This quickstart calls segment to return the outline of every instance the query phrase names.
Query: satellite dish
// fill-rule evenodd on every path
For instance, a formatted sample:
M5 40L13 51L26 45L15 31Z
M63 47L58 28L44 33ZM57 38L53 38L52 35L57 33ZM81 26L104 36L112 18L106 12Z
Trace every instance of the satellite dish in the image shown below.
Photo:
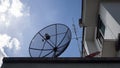
M50 25L44 28L37 33L33 38L30 43L29 49L29 53L31 57L58 57L61 53L65 52L64 51L68 46L71 40L71 31L66 25L62 24L54 24Z
M89 55L85 56L85 58L93 57L100 54L100 51L95 51L97 52L92 53Z

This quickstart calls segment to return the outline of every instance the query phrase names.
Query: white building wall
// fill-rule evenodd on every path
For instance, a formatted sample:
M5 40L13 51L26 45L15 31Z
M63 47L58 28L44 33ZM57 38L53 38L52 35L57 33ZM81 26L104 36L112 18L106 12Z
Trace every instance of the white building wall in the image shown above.
M88 55L93 53L97 51L99 51L99 50L95 43L94 39L95 35L96 27L86 27L85 29L84 36L85 34L84 41L84 46L86 50L87 54Z
M117 2L104 2L103 5L109 12L116 21L120 24L120 1L115 1Z
M88 8L84 7L82 8L84 8L83 11L84 9L83 13L84 11L83 16L83 24L89 24L87 25L84 25L86 29L85 32L84 37L86 42L85 46L86 45L89 52L90 53L97 51L106 52L110 52L105 50L108 50L106 49L110 50L114 50L113 53L115 52L115 43L118 37L118 33L120 33L120 1L118 2L114 2L114 0L109 2L109 0L108 1L104 1L104 4L103 2L99 4L101 5L97 8L99 8L100 19L101 17L103 24L104 22L105 28L105 33L103 37L104 37L104 41L102 45L101 46L96 38L96 30L95 26L97 25L94 26L88 25L91 24L96 24L97 22L96 23L97 17L96 18L92 17L93 15L98 16L98 14L96 13L92 14L91 11L90 11L86 12L86 15L85 12L87 8L88 10ZM111 54L111 55L109 54L109 56L113 57L115 57L115 55ZM90 6L85 4L84 4L83 6ZM88 1L87 3L91 2L92 5L92 1ZM95 10L95 11L98 9L93 9L92 11ZM111 41L112 41L110 45L109 42ZM95 19L91 19L91 17L93 18ZM92 21L90 20L94 20L94 22ZM83 1L85 2L88 0ZM90 7L89 10L91 10L91 9ZM89 16L87 16L88 14ZM89 17L89 19L87 18ZM108 56L108 55L105 55L107 56Z
M104 23L105 27L104 41L102 53L102 57L116 57L116 53L117 54L115 50L115 45L117 44L115 44L118 38L118 34L120 33L120 9L117 7L120 7L120 3L118 2L119 3L113 2L108 3L110 2L104 2L106 3L102 3L101 2L100 7L99 13L103 23Z
M120 16L120 12L117 11L114 11L114 9L113 8L115 8L115 6L117 7L117 5L115 5L114 3L111 3L109 5L107 5L108 3L103 3L100 5L100 12L99 13L100 13L101 18L106 28L105 28L105 36L104 36L104 39L117 39L118 38L118 33L120 33L120 24L119 23L120 23L120 20L119 19L120 19L120 17L119 18L114 16ZM113 5L114 7L111 6ZM107 8L109 8L109 10ZM116 8L117 10L118 8ZM120 5L119 5L120 8ZM110 8L112 8L110 9ZM119 4L120 4L120 3ZM112 9L113 9L113 10ZM120 9L119 10L120 10ZM117 15L116 15L117 14Z

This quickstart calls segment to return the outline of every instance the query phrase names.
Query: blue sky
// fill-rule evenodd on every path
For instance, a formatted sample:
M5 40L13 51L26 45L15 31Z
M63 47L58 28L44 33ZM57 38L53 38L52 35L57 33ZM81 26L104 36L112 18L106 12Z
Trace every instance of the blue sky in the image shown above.
M0 0L0 9L3 9L1 10L0 11L0 49L2 54L3 52L4 56L11 57L29 57L29 50L28 50L30 42L35 34L41 29L51 24L56 23L61 23L66 25L71 29L72 33L72 38L76 38L75 37L75 35L73 31L73 25L72 27L73 21L73 19L76 26L76 30L79 37L81 37L82 33L82 31L80 27L78 25L78 21L81 17L81 0L4 0ZM78 57L80 56L78 48L77 41L74 39L72 39L71 43L70 44L63 54L59 57ZM81 45L81 39L79 39L79 45Z

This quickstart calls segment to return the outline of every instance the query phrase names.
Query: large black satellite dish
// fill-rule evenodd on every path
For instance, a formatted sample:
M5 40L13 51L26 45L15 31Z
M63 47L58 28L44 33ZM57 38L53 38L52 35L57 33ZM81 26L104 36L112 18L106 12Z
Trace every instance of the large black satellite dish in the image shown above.
M64 51L68 46L71 40L71 31L66 25L62 24L54 24L50 25L44 28L37 33L33 38L30 43L29 49L29 53L31 57L58 57L61 53L65 52Z

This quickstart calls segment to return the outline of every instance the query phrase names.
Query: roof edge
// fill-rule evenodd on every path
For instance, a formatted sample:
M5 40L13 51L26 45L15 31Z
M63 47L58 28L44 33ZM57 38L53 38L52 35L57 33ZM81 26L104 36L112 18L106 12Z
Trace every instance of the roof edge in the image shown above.
M24 57L6 57L3 59L3 63L120 63L120 58L116 57L109 57L95 58L87 58L73 57L69 57L55 58L38 58Z

